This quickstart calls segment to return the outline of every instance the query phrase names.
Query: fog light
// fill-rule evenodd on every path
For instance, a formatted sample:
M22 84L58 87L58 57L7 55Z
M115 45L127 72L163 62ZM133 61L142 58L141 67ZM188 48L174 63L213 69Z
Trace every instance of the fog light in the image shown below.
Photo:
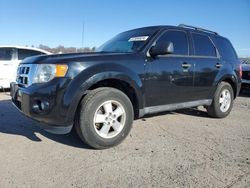
M47 101L41 100L38 100L34 101L34 103L32 107L33 111L37 113L43 113L48 111L49 109L49 102Z

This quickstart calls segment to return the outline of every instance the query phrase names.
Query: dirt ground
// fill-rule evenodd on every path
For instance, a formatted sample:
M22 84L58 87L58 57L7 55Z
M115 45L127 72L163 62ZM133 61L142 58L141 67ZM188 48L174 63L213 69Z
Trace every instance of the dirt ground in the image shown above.
M23 116L12 106L8 93L0 93L0 188L11 187L218 187L250 187L250 94L246 93L236 99L232 113L226 119L215 119L208 117L203 108L183 110L144 118L135 121L131 132L127 139L120 145L114 148L99 151L91 149L80 141L74 133L66 135L56 135L50 134L37 127L37 123Z

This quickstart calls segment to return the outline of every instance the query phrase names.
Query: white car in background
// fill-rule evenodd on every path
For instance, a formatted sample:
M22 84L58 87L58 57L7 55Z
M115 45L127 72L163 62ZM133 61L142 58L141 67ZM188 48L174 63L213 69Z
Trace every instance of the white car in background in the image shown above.
M0 90L6 88L10 88L10 83L15 81L16 79L16 75L18 66L21 61L27 57L39 55L51 54L50 52L36 48L29 47L13 46L1 46L0 44Z

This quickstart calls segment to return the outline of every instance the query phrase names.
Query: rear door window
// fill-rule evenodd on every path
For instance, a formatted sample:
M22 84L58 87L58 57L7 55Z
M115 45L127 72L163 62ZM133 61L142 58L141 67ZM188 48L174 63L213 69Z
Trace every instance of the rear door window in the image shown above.
M0 61L11 61L13 58L14 53L14 49L12 48L0 48Z
M29 57L39 55L43 55L44 53L38 51L23 49L18 49L18 60L22 60L26 58L27 57Z
M192 35L194 46L194 52L196 56L204 56L215 57L217 56L215 47L214 46L211 40L207 36L199 34L192 33Z
M158 41L164 42L162 41L171 42L172 42L174 47L174 53L172 54L179 55L188 55L188 45L186 33L182 31L166 31L159 39Z

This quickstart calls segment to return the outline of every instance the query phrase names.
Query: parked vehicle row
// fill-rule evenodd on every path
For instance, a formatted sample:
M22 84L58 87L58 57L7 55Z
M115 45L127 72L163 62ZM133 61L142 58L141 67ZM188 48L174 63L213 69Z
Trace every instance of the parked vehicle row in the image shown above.
M246 60L242 62L242 89L250 89L250 61Z

